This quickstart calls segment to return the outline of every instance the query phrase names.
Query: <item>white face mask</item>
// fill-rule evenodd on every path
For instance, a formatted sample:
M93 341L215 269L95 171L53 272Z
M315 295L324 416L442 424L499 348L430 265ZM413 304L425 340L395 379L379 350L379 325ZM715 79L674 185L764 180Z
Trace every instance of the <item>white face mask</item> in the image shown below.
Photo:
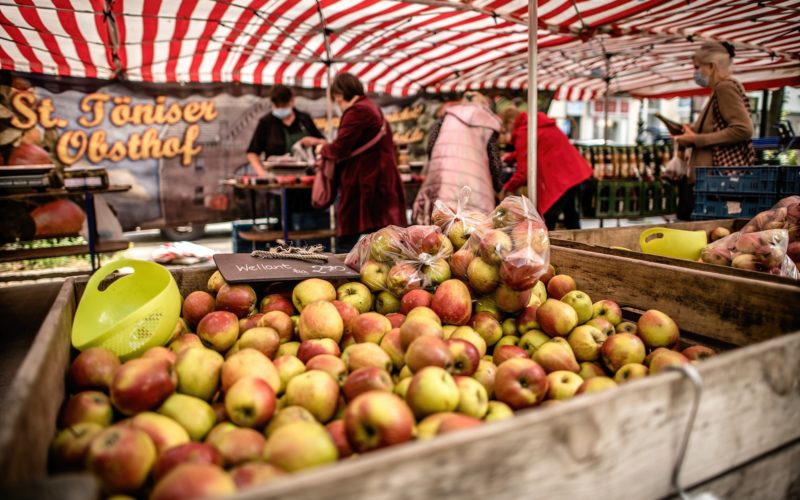
M292 112L293 111L291 107L287 108L273 108L272 113L274 116L280 119L284 119L290 116Z

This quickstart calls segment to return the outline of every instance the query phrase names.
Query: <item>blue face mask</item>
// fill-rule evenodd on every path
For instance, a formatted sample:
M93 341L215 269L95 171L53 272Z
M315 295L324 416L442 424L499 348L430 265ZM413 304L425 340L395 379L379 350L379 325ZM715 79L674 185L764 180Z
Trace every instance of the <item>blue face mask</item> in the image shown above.
M280 119L284 119L291 115L292 111L292 108L273 108L272 113L274 116Z
M699 86L704 87L708 87L709 83L708 78L702 75L699 69L695 71L694 76L694 80Z

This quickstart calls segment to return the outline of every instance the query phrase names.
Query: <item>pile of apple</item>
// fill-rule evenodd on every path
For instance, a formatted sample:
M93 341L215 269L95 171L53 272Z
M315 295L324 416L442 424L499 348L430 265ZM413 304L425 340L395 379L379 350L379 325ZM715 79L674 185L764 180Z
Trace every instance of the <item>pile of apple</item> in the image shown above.
M678 352L679 330L674 321L659 311L649 310L635 322L623 321L621 307L609 299L593 302L568 275L556 275L553 268L532 289L474 301L467 283L456 279L444 280L433 293L417 288L399 298L395 313L375 312L371 289L359 281L335 285L320 279L303 280L285 295L268 294L259 301L252 286L226 284L217 271L208 281L208 291L194 291L184 298L181 320L168 347L153 347L140 357L122 363L110 350L89 348L73 359L68 376L69 397L65 401L50 456L55 470L89 469L99 480L106 493L163 499L218 496L271 481L290 473L416 439L420 440L512 416L514 411L563 401L580 394L594 392L713 354L713 350L698 345ZM504 313L503 304L518 314Z

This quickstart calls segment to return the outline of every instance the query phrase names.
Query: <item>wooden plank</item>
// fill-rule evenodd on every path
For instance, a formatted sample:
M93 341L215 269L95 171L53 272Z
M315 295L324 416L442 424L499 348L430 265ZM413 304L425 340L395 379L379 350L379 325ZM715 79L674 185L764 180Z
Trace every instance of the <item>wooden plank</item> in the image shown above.
M800 286L800 280L773 275L763 272L752 271L717 265L680 259L647 254L640 252L613 248L574 241L550 238L551 245L562 247L594 252L603 254L630 258L645 262L665 264L691 270L695 270L758 280L771 283L780 283L793 286Z
M610 298L622 304L642 309L658 309L673 317L683 330L741 346L765 340L800 328L800 287L729 276L653 263L644 264L636 259L603 255L591 252L551 246L551 261L559 273L571 275L576 281L579 288L594 298Z
M18 370L11 385L2 400L0 421L0 485L33 481L46 475L48 449L56 430L57 416L65 391L65 379L70 353L70 335L76 303L72 279L64 282L31 347Z
M268 231L239 231L238 233L241 238L248 241L265 242L275 241L283 238L283 231L279 230L272 230ZM293 231L289 231L288 235L291 241L329 238L335 236L335 230L327 229L321 229L319 230Z
M98 482L91 476L87 474L76 474L63 474L6 489L0 487L0 495L5 500L83 500L100 498L101 491Z
M67 190L62 188L54 189L49 189L32 192L10 193L0 194L0 199L19 200L24 200L32 198L57 197L81 196L87 193L100 194L117 193L126 192L131 189L131 185L112 185L107 188L72 190Z
M574 241L582 243L607 247L617 246L640 252L639 236L643 230L654 227L664 227L687 230L702 230L709 231L717 227L723 227L732 231L738 230L746 224L747 219L721 219L717 220L682 222L667 224L654 224L607 228L599 228L575 230L563 230L549 231L550 239Z
M690 490L690 495L713 494L719 499L734 500L747 500L756 498L760 500L779 500L800 498L800 440L757 458L742 466L727 472L721 476L695 487Z
M37 248L0 251L0 262L9 262L25 260L70 256L84 255L89 253L89 249L88 245L68 245L43 248ZM127 250L130 245L128 241L121 241L112 240L108 241L100 241L95 246L96 253L107 253Z
M3 336L3 347L0 351L0 400L5 394L26 354L33 343L37 333L62 286L61 282L50 282L11 287L0 288L0 318L2 318L5 332Z
M300 474L266 486L238 493L235 500L291 498L295 500L326 498L371 499L454 498L480 499L555 498L634 499L663 497L672 494L671 472L689 413L692 397L691 385L677 373L667 373L627 384L615 390L578 397L566 404L521 412L516 418L423 442L392 448ZM718 356L698 365L705 386L681 478L689 485L700 483L800 437L797 416L800 412L800 332Z
M684 268L760 280L768 282L800 285L800 281L760 272L750 271L715 265L642 253L639 244L639 236L644 229L655 227L666 227L676 229L709 231L717 227L723 227L732 231L740 230L748 221L747 219L723 219L706 221L682 222L667 224L641 225L611 228L549 231L551 245L595 252L604 254L638 259L642 261L673 265Z

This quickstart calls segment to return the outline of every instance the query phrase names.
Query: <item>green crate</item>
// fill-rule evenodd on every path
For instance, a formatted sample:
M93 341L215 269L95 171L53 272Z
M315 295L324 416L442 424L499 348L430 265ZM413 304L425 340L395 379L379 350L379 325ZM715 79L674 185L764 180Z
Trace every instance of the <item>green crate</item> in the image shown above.
M587 215L584 209L584 215L599 218L610 218L637 217L642 215L643 188L641 182L636 180L602 180L596 182L592 199L592 214Z
M642 182L642 216L653 216L670 214L675 213L677 205L677 186L668 182L659 180Z

